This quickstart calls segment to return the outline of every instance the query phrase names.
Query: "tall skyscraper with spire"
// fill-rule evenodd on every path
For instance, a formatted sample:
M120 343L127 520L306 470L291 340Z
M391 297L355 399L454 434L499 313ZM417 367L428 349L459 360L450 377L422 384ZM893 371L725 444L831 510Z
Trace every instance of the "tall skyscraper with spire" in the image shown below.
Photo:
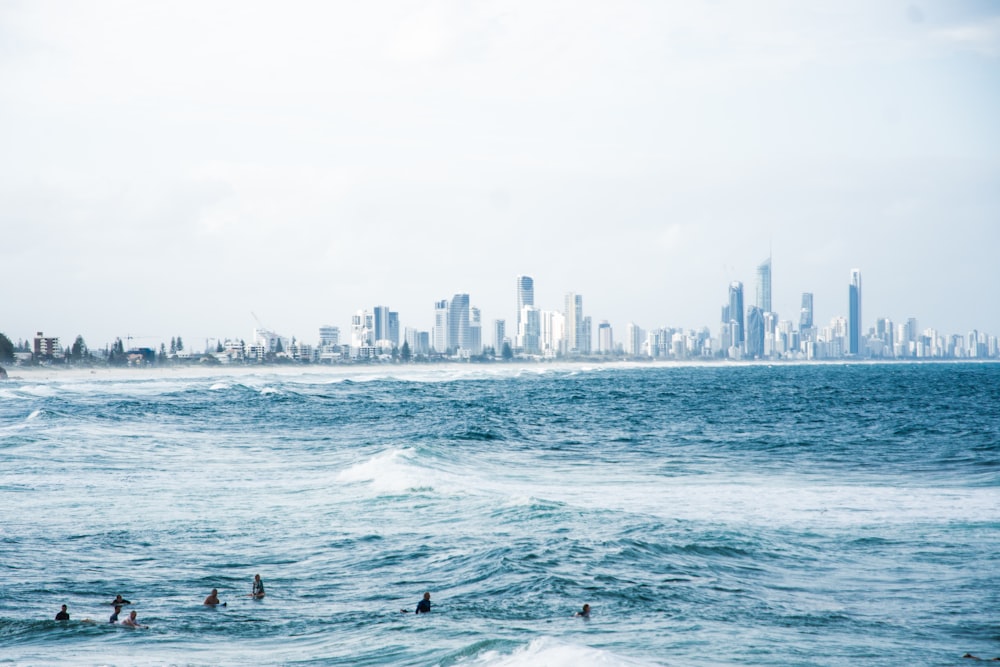
M849 305L848 332L849 346L848 350L851 355L859 355L862 351L862 329L861 320L862 314L861 289L862 285L861 280L861 273L859 269L853 269L851 272L851 282L849 288Z
M756 298L755 305L763 312L773 312L772 307L771 271L772 265L771 257L770 256L757 267Z

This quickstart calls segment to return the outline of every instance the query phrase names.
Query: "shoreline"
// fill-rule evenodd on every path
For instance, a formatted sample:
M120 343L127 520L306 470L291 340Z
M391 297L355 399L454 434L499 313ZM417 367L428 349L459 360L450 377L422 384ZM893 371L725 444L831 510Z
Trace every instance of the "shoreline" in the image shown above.
M186 365L123 367L7 366L7 377L0 382L74 380L120 381L142 379L189 379L270 375L342 378L346 376L405 375L454 372L465 374L504 374L525 372L614 370L625 369L712 368L739 368L821 366L872 366L1000 363L998 359L939 359L861 360L832 359L828 360L626 360L604 361L581 360L536 361L481 363L447 362L425 363L343 364L333 365L299 364L214 365L210 366Z

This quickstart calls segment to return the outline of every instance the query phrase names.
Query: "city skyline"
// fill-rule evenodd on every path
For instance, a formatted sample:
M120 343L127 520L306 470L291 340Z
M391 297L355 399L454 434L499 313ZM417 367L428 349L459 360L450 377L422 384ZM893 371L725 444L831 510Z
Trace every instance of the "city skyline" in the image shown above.
M802 292L798 318L763 309L771 300L771 255L756 268L756 297L752 305L744 307L744 283L732 281L717 326L682 324L641 325L632 319L616 336L614 325L584 310L583 295L565 291L562 310L534 305L534 277L517 274L514 289L515 313L513 330L507 329L505 316L492 318L488 324L467 292L434 302L434 324L428 331L407 325L398 312L385 305L363 306L351 314L349 328L329 323L318 327L316 339L267 327L254 315L253 335L207 337L202 348L188 339L187 350L202 353L226 350L244 358L249 348L262 345L253 355L307 351L313 361L334 359L329 353L342 349L344 358L369 358L397 351L405 343L413 354L479 355L491 347L498 357L506 344L519 355L546 357L586 357L594 354L684 358L775 359L899 358L933 356L997 356L997 333L977 328L962 332L921 325L918 317L897 318L881 315L868 327L863 320L861 270L851 269L847 292L847 313L833 316L826 325L814 321L814 293ZM33 339L35 352L50 357L69 347L60 336L38 330L33 337L9 337L14 343L29 344ZM92 352L126 344L124 350L146 347L155 352L164 350L166 341L143 343L130 335L95 345L79 334ZM911 346L932 331L927 350ZM170 336L170 354L174 353L175 337ZM987 351L967 352L977 344ZM659 337L674 335L674 342Z
M812 293L817 326L848 312L843 275L854 266L865 271L864 326L882 316L946 331L1000 331L994 293L1000 280L1000 150L1000 6L972 1L708 2L473 4L456 2L365 4L304 2L288 8L266 3L70 4L42 1L0 7L0 236L1 326L15 339L43 331L62 337L204 340L247 333L255 322L313 338L324 323L342 326L358 308L386 304L410 327L431 329L434 301L468 293L490 329L495 318L515 329L510 275L533 276L535 304L561 310L567 292L583 295L594 329L606 318L620 338L631 320L647 326L716 326L728 283L744 283L743 308L757 306L757 267L771 254L771 307L784 318L798 322L802 292Z

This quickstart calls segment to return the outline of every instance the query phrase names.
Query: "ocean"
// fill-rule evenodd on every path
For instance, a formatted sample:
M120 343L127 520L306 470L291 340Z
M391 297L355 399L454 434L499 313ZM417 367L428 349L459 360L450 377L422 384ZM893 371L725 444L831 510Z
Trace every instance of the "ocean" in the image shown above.
M12 370L0 389L0 665L143 665L960 665L966 651L988 659L1000 653L1000 363L785 365L465 365L54 372ZM107 623L116 593L130 600L143 630ZM260 573L268 595L262 600L249 599L253 576ZM432 593L432 613L412 613L423 592ZM205 607L201 601L215 587L226 607ZM72 620L52 620L63 603ZM591 618L573 616L586 602Z

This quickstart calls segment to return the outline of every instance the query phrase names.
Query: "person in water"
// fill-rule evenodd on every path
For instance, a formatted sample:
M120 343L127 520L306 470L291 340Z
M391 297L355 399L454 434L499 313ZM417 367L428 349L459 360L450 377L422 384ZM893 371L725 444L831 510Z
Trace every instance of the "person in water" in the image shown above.
M119 615L122 609L122 605L117 605L114 607L114 611L109 620L109 623L113 624L118 622Z
M416 607L415 614L425 613L430 613L431 609L431 601L430 603L431 595L429 592L425 592L422 599L418 603Z
M259 574L256 574L254 578L252 590L251 597L255 599L262 599L265 595L264 585L263 584Z
M962 656L962 658L977 660L981 661L985 660L990 661L1000 661L1000 657L996 657L988 659L981 658L970 653L967 653Z
M119 606L131 604L131 602L127 600L123 599L122 595L118 594L114 600L108 604Z
M574 616L579 617L586 618L590 618L590 604L584 604L581 611L575 613Z
M148 627L138 623L137 618L137 612L133 610L130 613L129 617L122 621L121 624L122 626L136 628L143 628Z
M219 598L217 589L213 588L211 592L205 599L203 603L204 605L213 606L219 605L226 606L226 603L221 603Z
M60 611L55 615L55 620L60 621L66 621L70 620L70 616L67 610L67 605L63 604Z

